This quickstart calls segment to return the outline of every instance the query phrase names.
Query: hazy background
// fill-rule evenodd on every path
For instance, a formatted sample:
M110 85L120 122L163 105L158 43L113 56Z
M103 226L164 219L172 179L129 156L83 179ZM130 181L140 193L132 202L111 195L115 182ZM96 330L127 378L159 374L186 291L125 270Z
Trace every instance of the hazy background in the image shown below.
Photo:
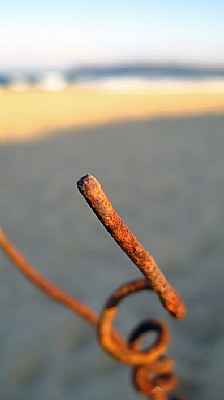
M152 61L193 63L219 65L224 63L223 23L224 7L223 1L216 0L200 1L172 0L168 2L142 0L136 1L129 0L113 1L88 0L84 2L68 0L24 1L2 0L0 18L0 69L31 68L51 68L90 63L103 63L135 61Z

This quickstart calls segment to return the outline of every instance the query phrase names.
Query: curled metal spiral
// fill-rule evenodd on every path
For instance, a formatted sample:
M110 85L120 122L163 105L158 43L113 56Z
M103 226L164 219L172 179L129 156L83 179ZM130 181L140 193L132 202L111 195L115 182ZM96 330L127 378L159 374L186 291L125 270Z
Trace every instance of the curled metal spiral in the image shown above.
M99 343L106 352L119 361L132 367L132 378L135 388L143 395L153 400L184 400L179 397L169 397L169 393L176 389L177 379L174 370L174 361L166 356L167 349L169 342L169 332L166 324L155 319L142 321L131 331L127 341L112 327L120 302L126 297L143 290L154 291L158 296L162 304L175 319L182 319L186 313L184 302L176 291L168 282L153 258L144 248L135 237L115 211L96 178L90 175L86 175L77 182L78 188L103 225L122 249L143 274L144 278L123 284L108 299L100 315L86 305L60 289L40 275L14 246L4 232L0 230L0 247L13 262L16 267L35 285L45 293L97 327ZM148 348L142 349L142 340L144 335L149 332L156 332L156 339Z
M132 261L139 269L145 278L124 284L109 297L101 314L98 326L98 335L99 341L104 350L121 362L133 366L133 382L138 391L154 400L167 400L167 394L175 388L177 383L177 378L173 371L174 365L174 361L166 357L166 352L169 341L169 334L167 326L163 322L156 320L150 320L144 321L134 328L129 337L128 341L114 334L112 326L120 301L133 293L143 290L152 290L156 292L162 304L170 314L172 316L177 319L183 319L186 313L186 307L181 297L169 283L151 255L145 249L125 224L116 212L97 179L90 175L86 175L77 182L78 189L103 225L117 243ZM145 332L156 332L157 337L153 344L145 350L141 349L142 338Z
M127 341L120 337L114 335L114 330L112 324L117 313L120 302L132 294L144 290L152 290L151 285L144 279L140 279L131 282L125 283L112 294L108 299L102 311L98 325L98 335L99 341L104 350L119 361L132 367L132 380L135 387L140 393L154 400L163 400L167 399L168 393L174 390L177 384L177 379L173 370L174 366L174 361L165 355L169 342L169 333L166 324L160 321L152 319L143 321L136 326L132 331ZM152 344L146 349L141 349L141 343L144 335L150 332L156 332L156 338Z
M82 303L69 294L64 292L46 279L31 265L11 242L4 232L0 230L0 246L5 253L19 270L36 286L46 294L72 311L79 315L97 328L99 342L103 349L113 357L119 361L132 367L132 380L135 388L143 395L154 400L168 400L168 394L174 390L177 383L177 379L174 370L174 361L166 357L165 355L169 342L169 332L166 324L157 320L145 320L139 323L130 333L128 340L126 340L113 328L113 322L117 314L119 305L124 299L133 294L145 290L152 291L152 285L145 279L140 279L126 283L119 287L108 299L100 315L99 315L87 305ZM156 333L156 338L152 344L147 348L143 350L141 347L143 337L147 332L152 332ZM170 400L184 400L179 397L170 397Z

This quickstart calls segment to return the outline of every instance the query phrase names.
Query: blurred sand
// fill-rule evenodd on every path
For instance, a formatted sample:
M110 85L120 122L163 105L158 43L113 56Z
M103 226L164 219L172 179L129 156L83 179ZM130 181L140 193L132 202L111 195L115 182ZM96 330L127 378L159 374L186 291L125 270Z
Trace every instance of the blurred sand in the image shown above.
M136 234L151 251L171 282L183 294L189 309L187 319L181 322L171 321L156 299L148 305L148 296L135 298L130 308L130 302L118 321L120 329L126 330L142 318L160 315L169 321L172 333L170 355L175 358L181 382L180 392L190 399L201 400L222 400L223 384L223 322L218 315L223 306L222 286L223 280L224 233L223 215L224 93L215 93L197 90L178 92L147 91L117 92L103 90L70 88L60 92L49 92L38 90L22 92L0 91L0 138L2 143L0 165L2 182L0 207L3 227L25 254L41 272L61 287L99 311L109 293L123 282L139 275L95 220L74 188L75 180L88 172L96 174L115 206ZM18 275L9 262L0 254L2 265L0 288L1 345L0 376L0 397L10 400L49 398L53 400L76 398L80 400L140 398L129 385L126 367L120 366L101 352L96 343L94 330L85 323L45 297Z
M188 307L187 317L182 321L175 321L168 316L155 296L148 293L139 294L125 301L120 310L116 325L127 336L133 326L142 319L155 318L166 320L171 330L170 356L175 359L180 386L177 392L189 400L223 400L224 384L224 321L222 314L224 303L223 291L224 273L223 265L224 255L224 113L199 116L149 119L55 131L44 140L4 143L0 147L0 204L1 224L9 236L38 270L57 285L99 311L110 293L122 283L140 276L139 272L107 234L76 189L76 181L87 172L97 177L120 215L154 257L170 282L182 295ZM98 346L94 329L71 312L47 298L22 277L0 252L0 354L0 398L6 400L75 400L142 400L130 385L129 367L119 364L102 352Z
M11 90L4 90L0 91L0 141L11 140L27 140L43 136L55 130L74 127L101 124L113 121L117 121L164 116L173 116L195 114L202 114L208 112L219 112L224 111L224 93L210 92L205 90L201 90L195 87L195 90L171 92L167 91L145 91L121 92L101 90L72 88L57 92L50 92L38 90L30 90L23 92L15 92Z

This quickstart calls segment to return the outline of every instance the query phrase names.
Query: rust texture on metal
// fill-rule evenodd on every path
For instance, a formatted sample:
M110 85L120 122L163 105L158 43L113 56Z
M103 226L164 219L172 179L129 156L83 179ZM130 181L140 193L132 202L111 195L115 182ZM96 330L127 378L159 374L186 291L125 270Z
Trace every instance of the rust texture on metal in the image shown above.
M132 330L128 340L123 340L122 342L113 335L113 330L112 323L116 315L120 302L126 297L143 290L152 290L152 287L146 279L141 279L124 284L119 288L109 297L101 314L98 326L98 333L99 341L104 350L119 361L132 367L132 378L134 386L140 393L153 400L166 400L169 392L175 390L177 383L177 379L174 370L174 360L167 358L165 354L169 343L169 333L166 324L160 321L154 319L142 321ZM146 349L141 349L141 343L145 333L156 332L156 338L152 344Z
M114 209L111 203L102 189L100 184L96 178L90 175L86 175L79 180L77 184L79 190L101 222L117 243L123 250L151 284L153 288L157 293L162 303L169 313L176 318L180 319L184 318L186 311L185 305L179 294L175 290L168 282L156 263L153 257L145 249L121 219Z
M183 318L185 311L184 303L167 281L152 257L137 240L116 213L107 197L102 190L100 184L94 177L87 175L79 180L77 184L80 191L105 227L111 235L141 271L145 277L122 285L108 298L103 309L99 315L88 306L55 286L39 273L35 269L12 243L4 232L0 229L0 246L4 252L19 270L36 286L47 295L71 310L95 326L97 330L99 343L106 352L119 361L130 366L132 370L132 381L135 388L144 396L152 400L185 400L181 397L169 395L177 386L177 379L174 369L174 361L166 356L167 349L169 342L169 332L166 324L156 319L152 319L143 321L133 328L127 340L114 329L113 324L120 304L126 297L144 290L157 292L163 304L171 314L177 318ZM157 336L147 348L142 348L142 341L145 334L152 332Z

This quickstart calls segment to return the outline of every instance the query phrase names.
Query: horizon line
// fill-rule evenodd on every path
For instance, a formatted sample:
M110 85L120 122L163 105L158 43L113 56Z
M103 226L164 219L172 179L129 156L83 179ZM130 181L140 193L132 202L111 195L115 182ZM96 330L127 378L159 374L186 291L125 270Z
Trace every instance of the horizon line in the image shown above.
M209 62L199 61L165 60L158 60L154 59L149 61L150 60L135 60L134 59L125 61L123 60L107 61L103 61L68 63L60 65L50 65L46 66L42 65L32 66L16 66L0 67L0 74L10 72L25 72L66 71L73 69L81 69L100 68L133 67L140 67L175 68L186 68L196 70L207 70L218 71L224 69L224 62Z

